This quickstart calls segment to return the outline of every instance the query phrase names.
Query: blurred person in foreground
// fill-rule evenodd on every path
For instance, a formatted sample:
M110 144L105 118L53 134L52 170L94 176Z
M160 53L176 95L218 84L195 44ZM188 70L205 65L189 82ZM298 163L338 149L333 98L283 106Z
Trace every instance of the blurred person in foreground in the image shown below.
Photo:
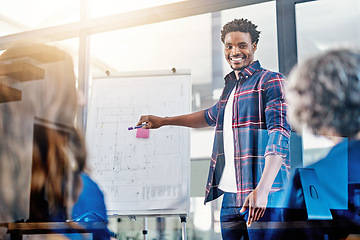
M316 135L322 135L327 137L333 141L335 145L325 158L321 159L322 163L328 163L328 167L332 167L331 162L340 159L344 159L340 156L348 155L348 179L349 183L353 181L353 177L358 175L360 168L360 51L353 49L344 48L342 49L334 49L308 59L294 68L290 73L286 90L286 94L289 105L289 116L292 127L301 132L304 126ZM305 228L295 232L285 232L272 237L272 239L306 239L338 239L346 239L350 233L357 229L357 233L360 233L360 225L359 218L355 222L356 214L353 200L348 198L348 210L344 211L340 210L331 210L333 221L316 221L321 227ZM306 167L312 169L312 165ZM336 190L332 194L337 194Z
M76 88L76 81L72 59L68 53L54 46L39 44L12 47L6 50L0 57L0 61L4 60L10 63L14 63L23 61L44 70L44 78L24 82L12 80L7 83L11 87L20 89L22 97L20 101L1 103L1 125L2 147L6 146L8 151L1 151L1 172L9 174L2 179L6 181L21 182L15 189L7 189L2 186L1 192L10 192L9 196L3 196L2 202L11 207L7 209L3 208L1 212L8 216L1 221L21 220L17 217L24 215L23 211L29 211L29 217L28 222L62 222L66 221L91 222L107 222L106 209L102 192L97 185L85 172L87 166L85 144L82 133L75 126L75 118L78 105L78 94ZM12 206L11 200L17 197L26 198L22 196L27 194L28 185L30 185L30 201L29 206L18 206L17 211L10 212L16 205ZM93 234L94 239L110 239L110 233L107 227ZM10 94L3 89L2 95Z

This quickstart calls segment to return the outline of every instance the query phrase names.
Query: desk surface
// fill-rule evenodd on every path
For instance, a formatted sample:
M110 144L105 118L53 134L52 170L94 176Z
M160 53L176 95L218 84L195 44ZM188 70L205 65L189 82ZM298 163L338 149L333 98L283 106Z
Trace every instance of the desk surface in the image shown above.
M42 232L79 232L79 233L84 232L93 232L98 230L105 229L108 225L104 222L93 222L89 223L79 222L32 222L30 223L0 223L0 227L4 227L7 228L9 233L16 231L31 234L31 233Z

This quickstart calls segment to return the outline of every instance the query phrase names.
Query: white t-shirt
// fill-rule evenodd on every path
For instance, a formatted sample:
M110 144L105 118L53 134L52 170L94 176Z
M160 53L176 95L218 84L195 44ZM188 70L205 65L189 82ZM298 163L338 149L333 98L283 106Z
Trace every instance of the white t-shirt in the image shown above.
M226 105L224 114L223 133L224 150L225 162L225 166L220 180L219 187L222 191L235 193L237 192L236 177L235 173L234 150L234 142L232 126L233 110L233 106L234 94L236 89L236 85L230 95Z

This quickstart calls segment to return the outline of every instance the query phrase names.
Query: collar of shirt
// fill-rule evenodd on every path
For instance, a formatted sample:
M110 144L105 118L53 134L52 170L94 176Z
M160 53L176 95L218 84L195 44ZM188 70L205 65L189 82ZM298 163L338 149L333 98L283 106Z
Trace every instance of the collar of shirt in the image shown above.
M252 76L255 72L261 69L261 66L259 60L255 61L245 68L240 71L239 74L239 79L247 79ZM236 80L236 76L234 70L227 75L225 77L225 83L226 83L231 80Z

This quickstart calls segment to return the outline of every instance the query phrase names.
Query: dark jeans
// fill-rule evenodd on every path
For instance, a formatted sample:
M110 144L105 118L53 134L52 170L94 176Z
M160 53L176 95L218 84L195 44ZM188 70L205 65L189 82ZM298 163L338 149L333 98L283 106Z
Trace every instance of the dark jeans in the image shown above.
M239 212L242 207L235 206L236 200L236 193L224 193L223 199L220 216L221 226L221 231L222 239L227 240L249 240L249 237L247 228L246 223L248 216L248 211L241 213Z
M236 193L224 193L221 211L220 215L222 239L227 240L261 240L266 239L273 234L271 229L266 228L262 229L255 229L247 228L246 223L248 217L248 213L247 209L243 214L239 212L242 206L236 206ZM280 221L281 214L280 215L281 208L267 208L263 217L257 220L261 222L276 221Z

